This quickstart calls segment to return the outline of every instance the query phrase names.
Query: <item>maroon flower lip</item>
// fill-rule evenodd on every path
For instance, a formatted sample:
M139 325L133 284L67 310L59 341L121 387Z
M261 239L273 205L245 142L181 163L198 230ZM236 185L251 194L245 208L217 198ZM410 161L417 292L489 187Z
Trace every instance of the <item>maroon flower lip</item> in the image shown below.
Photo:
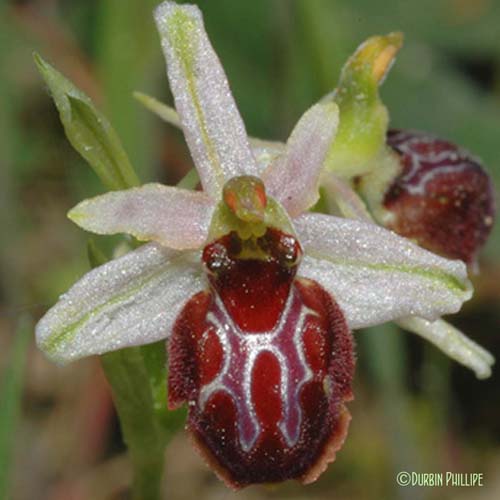
M460 259L471 265L475 262L479 250L485 243L492 229L495 211L495 205L492 181L477 159L466 151L445 140L417 131L390 130L387 135L387 144L399 155L402 171L386 192L383 202L385 208L392 212L395 216L389 227L401 235L414 239L423 247L449 258Z
M243 259L237 256L240 249L234 232L205 247L204 260L210 274L211 290L198 293L186 305L176 322L169 346L170 367L169 384L169 404L172 409L187 401L189 406L188 428L201 454L230 487L237 488L250 484L297 479L306 483L315 480L333 459L345 439L350 417L343 403L352 399L351 383L354 370L353 341L342 312L328 293L315 281L295 277L301 251L296 239L277 230L270 229L257 243L268 257Z

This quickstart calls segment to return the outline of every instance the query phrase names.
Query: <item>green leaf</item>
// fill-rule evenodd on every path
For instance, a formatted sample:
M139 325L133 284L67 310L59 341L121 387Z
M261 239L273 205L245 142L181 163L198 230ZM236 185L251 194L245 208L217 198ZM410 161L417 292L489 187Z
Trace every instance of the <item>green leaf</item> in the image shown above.
M57 108L68 139L73 146L87 161L107 188L114 190L124 189L139 185L139 180L131 164L118 136L104 115L96 109L89 97L75 86L67 79L41 58L38 54L34 54L35 62L51 93Z
M16 333L12 350L9 357L9 362L3 374L0 401L0 498L8 498L9 476L11 467L13 447L15 443L16 429L18 423L20 411L20 406L23 388L23 380L28 346L32 338L33 330L33 326L31 320L25 317L21 320Z

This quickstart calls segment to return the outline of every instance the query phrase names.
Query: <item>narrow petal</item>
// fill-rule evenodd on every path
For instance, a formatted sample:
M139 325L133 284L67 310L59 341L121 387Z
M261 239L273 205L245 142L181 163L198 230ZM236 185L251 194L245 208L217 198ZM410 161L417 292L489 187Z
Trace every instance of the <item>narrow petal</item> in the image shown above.
M41 350L57 362L64 363L86 356L157 341L170 335L173 323L184 304L192 295L206 287L197 253L179 252L165 249L155 243L151 243L91 271L78 281L39 322L36 329L37 342Z
M317 214L308 214L295 219L294 223L306 255L299 269L299 275L316 280L332 294L346 315L351 328L365 327L412 315L417 315L433 321L440 315L457 312L464 301L471 297L471 286L467 278L464 262L445 259L429 252L387 230L369 223Z
M201 12L196 6L176 4L168 1L160 5L154 13L168 67L168 75L175 103L192 156L198 170L203 187L212 197L219 199L222 187L227 179L240 175L258 175L258 168L250 148L244 126L237 109L221 64L211 45L204 28Z
M72 209L68 215L71 220L86 230L99 234L128 233L142 241L152 240L174 249L198 249L206 240L214 206L212 199L203 193L156 184L147 184L140 187L122 191L110 192L82 202Z
M314 105L300 119L287 142L285 154L272 163L262 176L269 194L277 199L283 204L292 217L297 216L315 204L319 196L318 186L320 173L327 153L334 139L338 124L338 107L333 101Z
M451 358L467 367L475 372L477 378L482 379L490 377L491 373L491 368L495 361L493 356L486 350L465 335L459 330L450 324L442 320L431 322L421 318L412 317L402 319L397 322L401 327L426 339L435 345Z

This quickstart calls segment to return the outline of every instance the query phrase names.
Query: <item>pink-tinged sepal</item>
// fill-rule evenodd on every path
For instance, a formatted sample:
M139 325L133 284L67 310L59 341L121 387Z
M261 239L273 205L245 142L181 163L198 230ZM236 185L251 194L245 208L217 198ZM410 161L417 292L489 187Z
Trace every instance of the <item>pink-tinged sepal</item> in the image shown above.
M237 488L254 483L276 482L291 479L309 482L315 480L332 460L345 438L350 417L343 403L352 399L351 384L354 368L353 341L342 312L328 293L314 281L295 277L301 249L293 236L271 229L256 243L255 255L262 251L266 258L239 258L248 254L248 248L242 252L235 243L234 235L221 238L205 248L204 261L210 274L211 290L196 295L189 301L178 318L170 342L169 405L174 408L185 400L189 406L188 428L200 452L213 469L232 487Z
M417 240L421 246L449 258L461 259L469 264L474 264L478 252L486 241L492 229L495 209L492 181L479 162L468 153L449 142L421 132L396 130L390 130L387 137L387 142L399 156L402 171L386 192L383 202L385 208L393 214L388 226L403 236Z

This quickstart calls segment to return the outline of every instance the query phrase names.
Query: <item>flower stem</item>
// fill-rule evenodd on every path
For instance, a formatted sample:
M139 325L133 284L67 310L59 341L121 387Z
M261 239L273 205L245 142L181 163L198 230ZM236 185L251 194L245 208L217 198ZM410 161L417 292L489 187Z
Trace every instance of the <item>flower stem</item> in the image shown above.
M132 463L134 474L132 489L132 499L137 500L159 500L161 496L161 483L164 461L164 451L168 436L160 424L155 414L153 399L149 377L140 348L130 348L106 354L101 357L104 370L112 389L113 398L118 413L125 442L127 445Z
M114 402L119 418L124 440L127 445L133 471L132 498L136 500L159 500L161 496L161 487L164 465L164 452L168 439L179 427L179 419L174 415L169 415L166 409L167 396L166 391L167 372L166 367L166 350L163 341L146 346L129 348L104 354L100 358L107 379L110 385ZM96 244L94 240L90 240L87 247L89 260L92 267L100 266L107 261L107 257Z

